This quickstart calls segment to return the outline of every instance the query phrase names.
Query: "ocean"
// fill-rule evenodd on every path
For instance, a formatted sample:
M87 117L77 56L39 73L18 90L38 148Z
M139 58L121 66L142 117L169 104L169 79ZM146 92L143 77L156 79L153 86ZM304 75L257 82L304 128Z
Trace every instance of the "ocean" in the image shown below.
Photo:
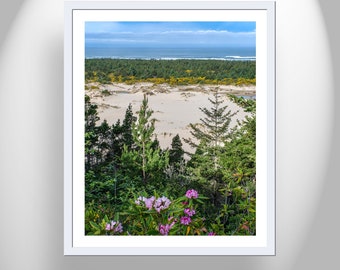
M208 60L210 59L217 60L252 61L256 61L256 49L254 48L237 47L231 48L125 48L103 47L85 47L85 59L98 58L129 59L201 59Z

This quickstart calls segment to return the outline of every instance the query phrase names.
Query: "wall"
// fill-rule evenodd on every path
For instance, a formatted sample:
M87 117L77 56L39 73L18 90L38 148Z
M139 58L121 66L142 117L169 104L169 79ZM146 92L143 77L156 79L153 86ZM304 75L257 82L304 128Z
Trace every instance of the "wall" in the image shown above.
M328 0L277 0L277 203L277 255L270 257L165 257L134 256L130 257L96 256L90 257L63 257L63 26L63 1L51 0L14 0L6 2L6 7L0 9L0 109L1 121L0 144L0 179L1 183L0 196L1 218L0 227L1 239L0 268L5 270L24 269L103 269L132 268L145 269L150 268L169 269L189 267L203 269L209 267L229 269L328 269L338 264L336 250L340 238L337 229L339 218L337 212L339 183L338 179L339 149L339 109L335 106L340 97L336 90L339 86L339 42L337 25L337 2Z

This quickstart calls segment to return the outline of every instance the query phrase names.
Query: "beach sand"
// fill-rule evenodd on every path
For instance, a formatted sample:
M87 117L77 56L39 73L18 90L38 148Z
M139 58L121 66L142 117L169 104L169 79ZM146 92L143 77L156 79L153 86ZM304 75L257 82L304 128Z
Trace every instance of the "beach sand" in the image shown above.
M130 85L120 83L106 84L91 83L86 85L86 94L90 96L92 103L98 105L98 113L100 124L105 118L110 125L117 122L119 118L121 122L124 118L127 107L131 103L133 112L136 116L145 93L147 94L149 107L154 111L152 117L156 119L155 126L155 132L162 148L164 149L171 146L172 138L178 133L182 141L184 150L190 152L193 150L182 139L191 137L189 123L200 123L200 118L205 117L199 108L206 108L210 109L212 105L208 99L213 97L211 90L219 87L219 93L225 96L225 102L220 106L229 105L226 111L239 112L232 118L231 128L237 123L237 119L242 120L248 114L243 111L244 110L229 100L226 94L230 94L246 96L255 96L255 86L248 86L240 87L236 86L196 85L184 86L156 85L152 83L138 83Z

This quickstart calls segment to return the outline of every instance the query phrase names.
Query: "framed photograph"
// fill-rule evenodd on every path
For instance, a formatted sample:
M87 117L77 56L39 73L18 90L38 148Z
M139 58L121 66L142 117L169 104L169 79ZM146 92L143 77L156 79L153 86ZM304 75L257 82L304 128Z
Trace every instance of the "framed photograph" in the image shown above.
M275 2L264 1L176 2L108 2L65 2L64 145L64 255L275 255Z

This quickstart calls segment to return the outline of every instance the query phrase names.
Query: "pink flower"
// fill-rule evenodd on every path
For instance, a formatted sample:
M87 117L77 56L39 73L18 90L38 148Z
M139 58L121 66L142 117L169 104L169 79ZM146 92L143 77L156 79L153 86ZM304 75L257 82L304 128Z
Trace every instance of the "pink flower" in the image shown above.
M215 236L217 234L214 232L210 232L209 231L208 236Z
M169 224L164 225L162 224L159 225L159 230L160 234L164 235L168 235L170 228L171 228Z
M111 229L110 223L107 223L106 226L105 230L108 231L112 230Z
M123 231L123 227L121 223L117 222L112 220L111 223L107 223L105 229L106 231L110 231L122 233Z
M149 198L147 198L144 200L145 204L146 207L150 210L152 209L154 201L155 201L155 197L153 196Z
M173 217L169 217L168 220L168 221L172 221L171 225L170 223L170 228L174 226L173 225L177 222L177 219Z
M175 220L170 224L165 224L167 225L160 224L158 228L160 233L160 234L164 235L168 235L168 234L170 230L173 226L175 224L176 220ZM169 219L169 221L173 220L171 219L173 218Z
M194 209L186 208L185 210L184 208L184 213L189 216L191 217L192 216L195 214L195 210Z
M191 218L188 216L183 216L182 218L181 216L180 223L184 225L189 225L191 222Z
M154 207L157 212L160 213L161 210L168 208L171 203L171 201L167 198L164 196L160 198L158 198L155 202Z
M159 226L159 230L160 234L164 235L168 235L169 229L168 230L168 225L164 225L160 224Z
M190 199L191 198L198 198L198 192L196 190L192 189L187 191L185 196Z
M122 233L123 231L123 227L121 223L117 223L119 224L114 228L114 230L112 231Z

